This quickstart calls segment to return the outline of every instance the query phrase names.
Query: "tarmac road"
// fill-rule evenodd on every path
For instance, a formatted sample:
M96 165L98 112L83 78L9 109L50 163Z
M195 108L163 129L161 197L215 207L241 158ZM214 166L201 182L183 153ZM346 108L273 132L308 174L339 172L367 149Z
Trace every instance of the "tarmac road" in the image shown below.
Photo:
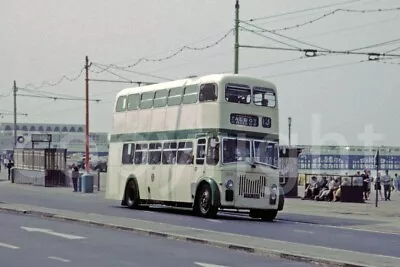
M362 252L396 257L400 257L400 235L356 231L347 229L333 228L326 225L357 225L369 223L378 223L373 221L349 220L336 219L324 217L299 215L293 214L288 215L282 214L275 223L266 223L251 219L246 216L221 213L216 220L209 220L190 215L191 212L161 208L154 208L147 210L131 210L120 207L118 202L104 200L101 194L81 194L64 191L57 193L56 189L27 186L11 186L0 186L0 201L7 203L26 204L51 208L70 210L88 213L95 213L112 216L132 218L150 221L163 222L176 225L244 235L260 237L284 241ZM320 222L323 224L297 223L305 220L314 223Z
M213 248L202 245L147 236L140 236L133 233L101 228L92 227L78 224L10 214L0 213L0 266L16 266L20 267L29 266L51 267L60 266L99 267L105 266L114 267L142 267L152 266L175 267L202 267L233 267L252 266L257 267L266 266L289 267L308 267L313 265L282 260L273 260L262 257L219 248Z

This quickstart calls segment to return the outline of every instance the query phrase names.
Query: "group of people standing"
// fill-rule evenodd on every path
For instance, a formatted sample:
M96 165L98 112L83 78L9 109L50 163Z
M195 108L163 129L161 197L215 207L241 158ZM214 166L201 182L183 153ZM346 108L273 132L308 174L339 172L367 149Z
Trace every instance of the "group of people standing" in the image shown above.
M365 169L363 174L360 175L363 178L363 183L364 199L368 201L370 196L371 190L371 186L373 183L375 189L378 193L381 199L386 201L390 200L392 190L393 191L400 192L400 178L396 172L394 178L391 177L388 170L385 170L385 175L381 176L380 172L377 173L377 177L373 178L369 169ZM382 185L383 187L384 195L382 195ZM359 175L359 171L357 174Z

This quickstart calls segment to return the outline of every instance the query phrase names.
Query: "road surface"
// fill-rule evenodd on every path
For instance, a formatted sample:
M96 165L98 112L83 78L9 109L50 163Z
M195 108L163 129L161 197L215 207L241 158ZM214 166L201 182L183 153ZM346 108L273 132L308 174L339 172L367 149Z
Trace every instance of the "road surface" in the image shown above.
M73 210L78 212L95 213L112 216L132 218L150 221L163 222L176 225L251 236L260 237L296 243L326 247L395 257L400 257L400 235L366 232L331 227L327 225L339 225L343 226L373 223L373 221L347 220L313 216L295 215L281 215L279 221L272 223L266 223L250 219L246 216L222 214L215 220L209 220L192 216L189 212L166 209L132 210L120 207L118 202L107 201L100 195L72 193L64 191L60 194L56 189L28 186L0 186L0 202L9 203L26 204L57 209ZM296 221L307 221L311 223L296 223Z
M273 260L258 256L217 248L210 248L206 246L189 243L181 241L176 241L147 236L140 236L133 233L101 228L91 227L78 224L10 214L0 213L0 266L39 266L44 267L67 266L94 267L108 266L113 267L126 266L139 267L143 266L184 267L217 267L221 266L233 267L252 266L257 267L266 266L289 267L308 267L313 265L282 260Z

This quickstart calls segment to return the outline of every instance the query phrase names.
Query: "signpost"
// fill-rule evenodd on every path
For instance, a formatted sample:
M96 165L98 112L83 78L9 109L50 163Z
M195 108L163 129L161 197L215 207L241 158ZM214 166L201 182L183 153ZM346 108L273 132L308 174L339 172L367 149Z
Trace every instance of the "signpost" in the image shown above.
M380 167L380 160L379 149L378 147L377 152L374 158L376 169L376 175L375 182L374 184L376 185L377 177L378 179L378 174ZM378 207L378 191L376 186L374 186L375 188L376 195L375 196L375 206Z
M32 148L33 150L34 148L35 143L48 143L48 148L51 148L52 136L51 134L31 134L31 138Z

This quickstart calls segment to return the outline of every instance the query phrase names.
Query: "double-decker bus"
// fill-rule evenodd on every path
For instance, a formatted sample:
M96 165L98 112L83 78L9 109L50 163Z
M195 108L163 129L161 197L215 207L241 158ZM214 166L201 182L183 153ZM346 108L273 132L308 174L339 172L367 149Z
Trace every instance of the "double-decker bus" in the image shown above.
M283 210L284 202L283 190L279 186L279 172L278 168L279 150L279 129L277 91L274 84L257 78L235 74L213 74L205 76L190 78L139 87L124 89L117 94L113 114L113 129L110 137L106 199L121 200L121 205L134 209L142 205L160 204L169 206L190 208L199 215L205 217L213 217L222 209L250 210L250 217L270 221L274 220L279 210Z

